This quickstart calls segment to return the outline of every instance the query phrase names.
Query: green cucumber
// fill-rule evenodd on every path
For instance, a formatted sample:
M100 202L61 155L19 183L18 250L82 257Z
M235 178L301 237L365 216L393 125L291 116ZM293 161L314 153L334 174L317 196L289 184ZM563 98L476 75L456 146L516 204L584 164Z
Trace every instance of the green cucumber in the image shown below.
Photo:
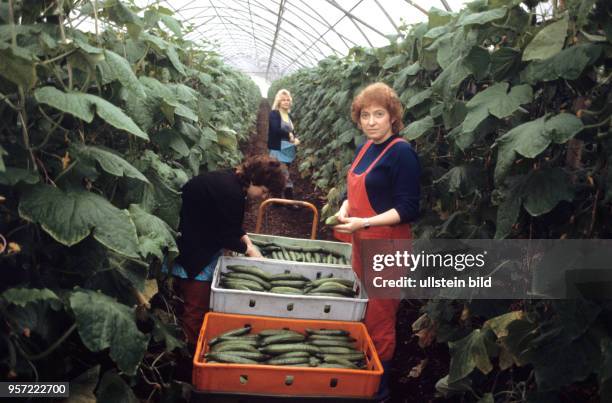
M352 352L354 353L335 354L331 354L327 353L320 356L325 361L326 358L338 358L350 361L365 361L365 355L361 352Z
M339 219L337 215L334 215L329 217L325 220L325 224L329 226L333 226L342 224Z
M226 273L222 273L223 278L248 280L256 282L266 289L272 288L269 282L265 280L258 276L250 274L238 272L228 272Z
M280 359L285 358L306 357L310 357L310 353L305 351L294 351L286 353L284 353L276 356L274 357Z
M270 276L270 281L281 281L279 280L288 281L302 281L306 282L310 281L310 279L301 274L296 273L292 273L288 272L290 273L281 273L275 274Z
M340 335L342 336L332 335L327 335L311 334L313 335L309 335L308 339L311 340L333 340L343 342L354 342L357 340L349 336Z
M306 281L296 280L274 280L269 283L273 287L289 287L301 289L308 283Z
M206 353L206 360L210 359L215 361L227 363L244 364L258 364L258 362L254 360L242 357L235 355L223 353Z
M318 346L314 346L319 348L320 352L324 354L351 354L357 352L358 352L358 350L354 348L348 347L339 347L341 346L336 347Z
M273 287L268 291L271 293L285 294L294 295L303 295L303 291L301 289L290 287Z
M227 341L221 342L216 344L211 347L212 352L236 351L259 352L254 345L249 343L245 343L237 341Z
M301 333L288 329L267 329L259 332L258 335L262 337L272 336L274 335L290 333L291 334L300 334L301 336Z
M261 351L268 354L281 354L294 351L304 351L316 354L317 353L325 353L318 347L313 345L302 343L292 343L290 344L279 344L271 345L260 348L260 352Z
M351 332L341 329L314 329L308 328L305 330L307 334L311 334L339 336L349 336Z
M359 367L357 366L352 362L348 360L341 358L340 358L328 356L324 358L324 363L336 364L341 365L348 368L355 369L359 369Z
M329 340L315 339L313 340L309 340L308 343L314 345L318 346L331 347L342 347L353 348L353 342L334 340Z
M353 280L338 278L330 277L332 278L321 278L316 280L312 280L311 283L314 287L317 287L326 283L336 283L347 287L352 289L354 286L354 282Z
M260 341L261 346L272 345L270 344L286 343L290 343L301 342L305 340L305 336L300 334L285 333L287 334L280 334L266 337Z
M254 281L241 279L221 278L221 285L226 288L241 287L246 287L253 291L266 291L266 289L260 284Z
M227 269L235 272L239 272L254 275L259 277L266 281L270 281L270 274L259 268L254 266L240 265L227 265Z

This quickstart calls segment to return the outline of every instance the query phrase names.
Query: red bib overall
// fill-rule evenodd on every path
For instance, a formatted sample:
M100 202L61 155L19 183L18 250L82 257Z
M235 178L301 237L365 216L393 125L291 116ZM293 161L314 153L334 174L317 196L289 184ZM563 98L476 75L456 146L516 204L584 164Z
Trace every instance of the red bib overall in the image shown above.
M367 308L364 322L373 341L381 360L386 361L392 359L395 350L396 338L395 326L396 322L396 315L399 304L399 299L370 299ZM379 214L371 207L366 188L366 176L374 168L377 163L394 144L405 141L404 139L398 138L388 144L378 157L371 163L363 173L357 175L354 171L365 153L373 143L369 140L362 148L349 170L347 177L347 186L349 209L349 216L366 218L375 216ZM358 230L352 234L352 266L358 277L363 280L364 275L360 257L362 239L411 239L412 235L410 225L406 223L390 226L374 226L364 230Z

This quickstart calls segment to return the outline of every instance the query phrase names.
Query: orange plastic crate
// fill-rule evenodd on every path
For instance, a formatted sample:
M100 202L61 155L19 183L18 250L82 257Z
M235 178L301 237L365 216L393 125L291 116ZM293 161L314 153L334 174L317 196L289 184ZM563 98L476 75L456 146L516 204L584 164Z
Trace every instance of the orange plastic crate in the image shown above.
M195 389L205 392L229 392L234 393L291 396L365 397L371 397L377 392L383 371L381 363L365 327L361 322L307 320L228 314L209 312L205 317L200 333L196 349L192 379ZM343 329L349 331L357 341L355 346L365 353L367 369L360 370L310 367L293 367L266 365L255 365L208 363L204 362L204 355L208 350L208 340L226 331L247 325L251 325L253 334L263 330L285 328L304 333L307 328Z

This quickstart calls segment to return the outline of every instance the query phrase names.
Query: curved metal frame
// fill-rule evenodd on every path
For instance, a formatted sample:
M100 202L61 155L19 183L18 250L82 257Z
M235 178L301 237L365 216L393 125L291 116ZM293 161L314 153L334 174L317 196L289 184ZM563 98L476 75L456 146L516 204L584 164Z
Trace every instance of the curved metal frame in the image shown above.
M205 2L191 1L177 7L175 2L171 0L157 1L173 10L180 19L186 22L204 19L189 36L204 35L208 37L217 37L217 49L226 61L230 61L239 56L259 70L261 64L265 64L265 77L269 78L273 65L281 76L297 68L315 65L320 59L332 54L340 55L361 44L336 29L337 25L346 18L364 39L360 42L373 46L369 33L388 39L386 33L356 15L353 10L362 4L365 0L353 0L351 8L341 4L336 0L325 0L325 4L331 6L341 12L341 16L335 15L332 22L310 2L303 0L278 0L274 1L254 0L209 0ZM385 5L388 3L378 0L372 0L398 34L400 29ZM427 15L427 10L418 4L421 0L404 0L405 3ZM452 11L447 0L439 0L446 11ZM186 11L202 10L188 17ZM235 51L240 48L247 50L245 54ZM266 40L257 34L266 33ZM298 35L291 35L293 29ZM341 49L337 45L346 47Z

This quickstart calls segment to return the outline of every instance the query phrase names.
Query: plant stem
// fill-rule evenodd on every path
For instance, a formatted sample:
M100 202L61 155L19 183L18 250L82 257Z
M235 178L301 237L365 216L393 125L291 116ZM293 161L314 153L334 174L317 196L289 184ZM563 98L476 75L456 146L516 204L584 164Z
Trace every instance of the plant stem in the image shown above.
M93 4L94 20L95 30L96 42L99 43L99 29L98 25L99 23L97 11L97 0L93 0Z
M9 22L11 34L11 43L14 48L17 44L16 39L16 35L14 17L14 9L13 0L9 0L8 2L9 8Z
M25 358L31 361L36 361L44 358L50 355L54 351L76 330L77 326L76 322L58 339L46 350L38 354L31 356L22 350L20 351Z

